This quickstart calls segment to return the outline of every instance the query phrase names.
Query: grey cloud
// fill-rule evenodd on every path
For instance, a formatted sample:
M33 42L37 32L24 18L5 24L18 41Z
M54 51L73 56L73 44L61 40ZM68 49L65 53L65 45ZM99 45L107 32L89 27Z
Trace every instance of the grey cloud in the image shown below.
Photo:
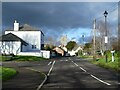
M68 27L74 28L79 27L90 27L92 20L95 15L96 11L98 12L97 8L94 7L97 5L99 5L98 7L101 8L100 6L101 5L102 7L102 3L70 3L71 2L67 3L37 3L27 3L23 2L25 3L3 3L3 24L9 24L15 20L13 19L16 19L22 23L29 23L34 25L39 26L39 25L48 27L52 28L61 27L67 28Z
M53 2L16 2L3 2L2 7L3 12L2 14L3 20L2 18L4 29L6 29L6 27L13 27L13 23L15 19L21 24L26 24L24 23L30 24L30 25L38 28L42 28L44 33L45 33L46 37L48 37L50 36L54 38L54 37L58 38L65 32L63 31L69 30L66 28L92 28L93 20L98 14L101 16L104 14L100 13L110 7L113 3L101 3L85 2L87 3L79 2L68 2L64 3L56 2L57 3Z

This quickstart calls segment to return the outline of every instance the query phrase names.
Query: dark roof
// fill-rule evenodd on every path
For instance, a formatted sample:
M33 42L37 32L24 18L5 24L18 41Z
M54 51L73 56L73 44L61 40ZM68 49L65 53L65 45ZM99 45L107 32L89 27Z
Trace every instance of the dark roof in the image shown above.
M44 35L42 31L37 29L34 28L27 24L23 24L25 25L19 27L19 31L41 31L42 34ZM8 31L13 31L13 29L7 29L9 30L5 30Z
M0 38L0 41L8 41L6 42L13 41L21 41L24 45L28 45L28 43L27 43L23 40L17 36L11 33L7 33L9 34L2 35Z
M36 29L27 24L22 25L24 26L19 27L19 31L40 31Z

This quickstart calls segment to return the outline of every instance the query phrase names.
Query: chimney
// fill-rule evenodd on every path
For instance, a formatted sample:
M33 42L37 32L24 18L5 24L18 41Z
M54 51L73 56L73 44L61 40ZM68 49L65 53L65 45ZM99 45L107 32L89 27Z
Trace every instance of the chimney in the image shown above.
M14 26L14 31L18 31L19 29L19 22L18 24L16 20L15 19Z

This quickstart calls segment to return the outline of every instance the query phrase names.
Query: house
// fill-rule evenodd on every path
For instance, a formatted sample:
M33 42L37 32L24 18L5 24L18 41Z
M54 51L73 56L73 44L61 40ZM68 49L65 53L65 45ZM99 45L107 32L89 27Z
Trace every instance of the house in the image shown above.
M79 50L83 51L82 47L78 45L77 45L71 50L73 51L68 51L68 53L72 56L76 56L76 54Z
M0 45L1 45L0 50L2 54L16 54L20 52L21 50L22 52L22 47L25 46L27 46L29 44L27 43L23 40L17 36L11 33L7 33L9 34L3 35L4 36L0 37L0 41L2 41Z
M64 56L64 50L63 49L59 47L55 47L53 50L57 52L59 54L63 56Z
M49 57L49 55L46 55L49 54L49 52L47 51L42 50L44 46L44 35L42 31L34 28L27 24L25 24L22 26L20 26L18 22L15 20L13 29L9 29L5 31L5 35L2 35L0 38L0 53L4 54L8 54L23 55L27 55L42 56ZM44 54L46 53L47 53L48 54Z
M57 53L63 56L69 56L68 51L66 47L62 45L58 46L60 47L55 47L53 50Z

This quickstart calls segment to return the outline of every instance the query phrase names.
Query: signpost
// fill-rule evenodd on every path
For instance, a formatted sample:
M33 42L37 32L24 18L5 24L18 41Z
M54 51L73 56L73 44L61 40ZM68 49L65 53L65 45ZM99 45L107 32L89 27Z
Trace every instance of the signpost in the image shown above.
M115 50L113 51L111 51L112 57L112 62L116 61L114 60L114 56Z

